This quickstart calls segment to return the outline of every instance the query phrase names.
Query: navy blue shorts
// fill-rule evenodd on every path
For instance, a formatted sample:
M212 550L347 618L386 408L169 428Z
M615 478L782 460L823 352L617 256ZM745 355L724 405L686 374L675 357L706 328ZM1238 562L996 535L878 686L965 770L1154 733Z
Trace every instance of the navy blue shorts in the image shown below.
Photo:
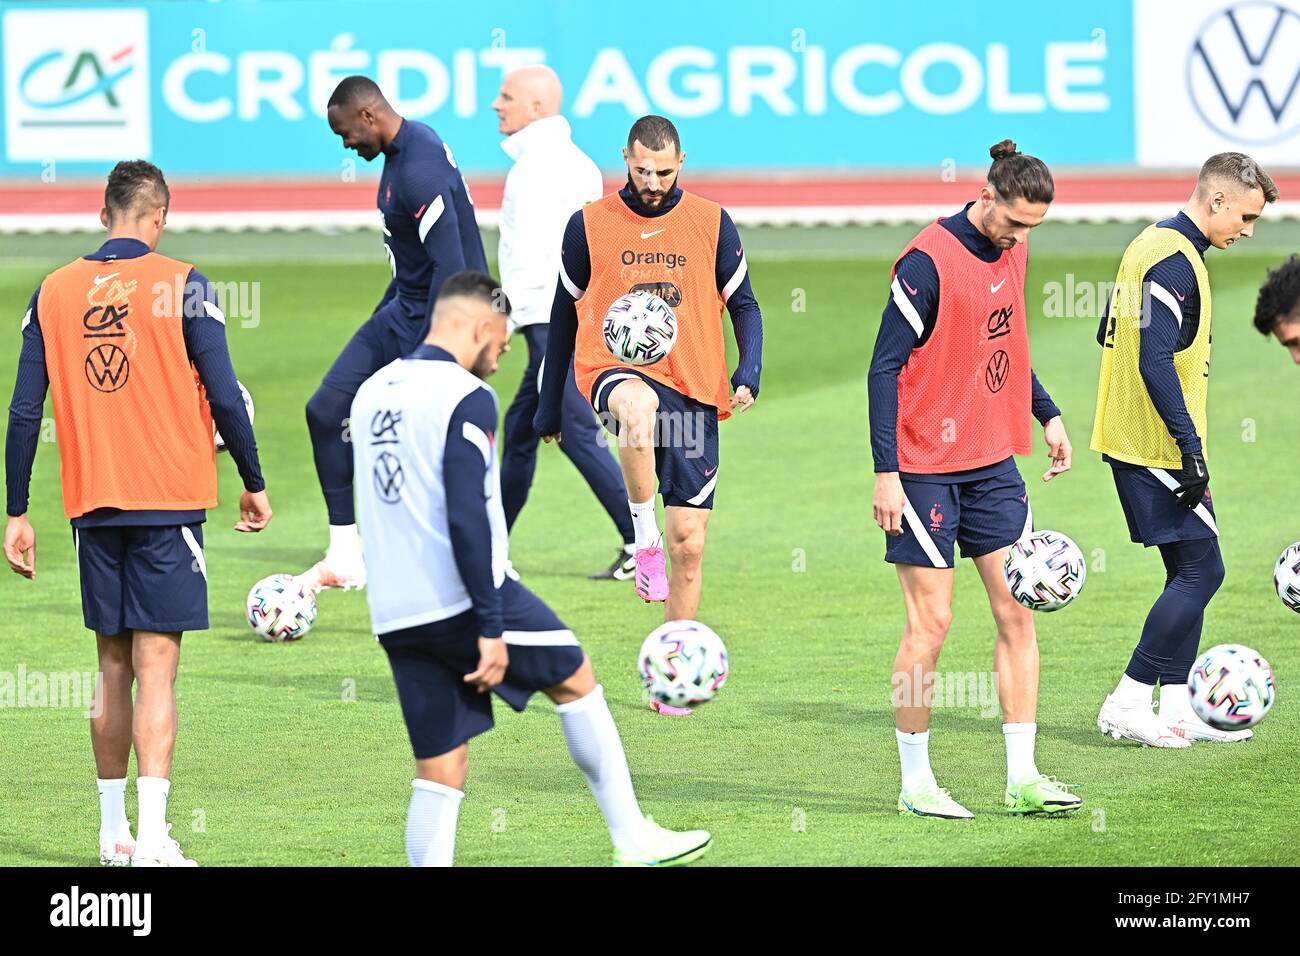
M638 378L650 385L659 398L658 419L655 434L655 461L660 493L666 506L712 509L719 466L718 418L716 408L688 397L629 366L604 370L593 383L590 401L606 430L617 438L617 423L608 408L608 396L619 381L629 378Z
M103 635L114 635L136 630L166 633L208 629L206 564L203 549L203 527L201 523L161 526L107 526L72 529L79 569L85 627Z
M1172 542L1219 537L1209 489L1195 509L1189 510L1179 504L1174 489L1179 481L1165 469L1151 468L1110 461L1114 480L1130 533L1131 540L1149 547Z
M956 483L936 483L901 477L906 500L901 536L886 536L886 562L947 569L954 566L954 543L959 544L961 557L974 558L1006 548L1033 529L1032 512L1027 500L1027 491L1019 471L1013 468L1001 474L975 481Z
M429 327L429 316L411 315L407 307L395 297L374 312L348 342L324 377L322 384L335 388L349 395L355 395L361 384L381 368L413 351L423 340Z
M477 618L471 610L446 620L391 632L378 636L389 658L415 759L425 759L449 752L494 726L491 697L462 679L477 669L479 660ZM509 660L504 680L492 690L516 711L523 711L532 693L561 684L579 669L585 656L574 635L545 603L508 575L501 586L504 616L504 634Z

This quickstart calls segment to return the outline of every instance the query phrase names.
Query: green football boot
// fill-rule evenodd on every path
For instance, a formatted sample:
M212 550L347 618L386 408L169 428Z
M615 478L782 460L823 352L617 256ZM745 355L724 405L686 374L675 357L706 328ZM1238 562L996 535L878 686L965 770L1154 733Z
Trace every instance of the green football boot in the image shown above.
M909 791L901 791L898 802L898 812L902 814L949 819L973 819L974 814L953 800L947 790L939 787L936 782L932 782Z
M1069 792L1071 785L1062 784L1053 777L1041 775L1034 779L1022 782L1006 789L1004 804L1009 814L1057 813L1076 810L1084 803L1078 795Z
M644 837L636 850L614 850L613 865L617 867L661 867L686 865L702 857L712 846L711 834L704 830L684 831L672 831L659 826L647 815Z

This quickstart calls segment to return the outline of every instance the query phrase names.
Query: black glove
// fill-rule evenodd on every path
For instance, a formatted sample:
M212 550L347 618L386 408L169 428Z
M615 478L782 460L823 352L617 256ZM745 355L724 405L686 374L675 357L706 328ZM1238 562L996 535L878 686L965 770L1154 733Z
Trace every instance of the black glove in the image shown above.
M1176 476L1180 483L1174 490L1182 507L1192 510L1201 502L1209 483L1208 469L1201 451L1190 453L1184 453L1182 457L1183 468Z

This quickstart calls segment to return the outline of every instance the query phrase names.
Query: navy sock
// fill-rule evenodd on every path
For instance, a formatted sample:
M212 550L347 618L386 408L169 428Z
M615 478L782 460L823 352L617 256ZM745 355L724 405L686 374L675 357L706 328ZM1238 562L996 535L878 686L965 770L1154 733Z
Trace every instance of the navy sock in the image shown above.
M1199 645L1205 608L1222 582L1224 570L1217 538L1166 543L1159 547L1167 572L1166 586L1148 614L1139 643L1126 670L1128 677L1145 684L1185 683Z
M351 446L344 440L345 424L349 417L353 396L339 389L322 384L306 405L306 413L318 478L326 502L330 525L347 525L356 523L352 489L353 463Z

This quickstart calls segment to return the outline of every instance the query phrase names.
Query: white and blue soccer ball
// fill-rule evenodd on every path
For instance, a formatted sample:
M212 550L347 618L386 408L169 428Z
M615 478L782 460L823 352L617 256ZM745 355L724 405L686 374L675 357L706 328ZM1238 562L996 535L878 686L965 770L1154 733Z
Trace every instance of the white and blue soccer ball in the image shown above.
M1061 609L1077 598L1086 581L1086 562L1080 549L1069 537L1057 531L1043 530L1024 535L1010 547L1004 566L1004 574L1008 588L1017 602L1032 610L1049 612Z
M1262 721L1272 708L1276 695L1273 673L1267 661L1251 648L1237 644L1224 644L1213 647L1200 656L1193 665L1188 677L1188 689L1193 710L1202 721L1221 730L1238 730L1252 727Z
M679 620L665 623L650 633L641 646L638 663L638 671L647 691L660 702L675 707L691 707L710 701L728 678L728 654L720 637L712 629L697 621Z
M312 629L316 618L317 606L314 591L304 587L291 574L279 573L267 577L254 584L247 597L246 614L250 627L267 642L293 641L300 639Z
M622 296L610 306L603 323L603 336L609 351L622 362L634 366L650 365L659 362L671 352L677 337L677 322L674 312L662 298L647 291L633 291Z
M1293 611L1300 613L1300 541L1286 549L1278 559L1273 576L1276 592L1284 604Z
M249 419L250 425L254 422L255 410L253 401L250 394L242 382L237 382ZM219 431L214 428L214 438L215 448L218 453L226 450L226 445Z

